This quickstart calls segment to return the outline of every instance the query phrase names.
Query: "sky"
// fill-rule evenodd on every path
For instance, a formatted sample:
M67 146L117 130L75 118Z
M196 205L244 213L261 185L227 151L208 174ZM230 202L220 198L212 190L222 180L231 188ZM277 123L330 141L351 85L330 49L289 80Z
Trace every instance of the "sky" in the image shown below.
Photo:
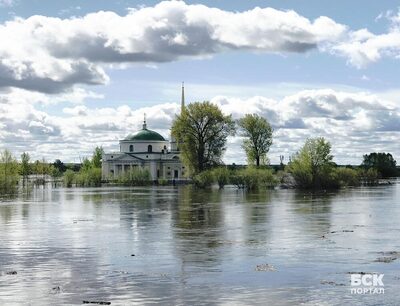
M181 82L185 81L186 103L209 100L237 119L248 113L256 113L267 118L274 129L274 138L269 157L272 163L278 163L280 154L285 156L285 161L300 148L307 138L323 136L331 142L334 159L338 164L360 164L363 155L374 151L390 152L400 160L400 86L398 81L400 58L400 14L398 1L337 0L259 1L128 1L88 0L84 1L0 0L0 149L8 148L17 156L26 150L33 159L60 160L67 162L77 162L90 155L95 146L102 146L107 151L118 151L118 140L140 129L145 112L147 116L148 127L169 138L171 122L179 111ZM246 159L241 144L243 139L238 135L229 139L224 158L225 163L244 163Z

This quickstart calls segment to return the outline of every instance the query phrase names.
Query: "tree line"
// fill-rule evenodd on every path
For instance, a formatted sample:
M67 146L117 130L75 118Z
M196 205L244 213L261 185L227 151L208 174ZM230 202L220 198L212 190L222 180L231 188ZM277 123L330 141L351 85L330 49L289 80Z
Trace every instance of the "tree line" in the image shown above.
M30 155L26 152L22 153L19 161L14 157L10 151L6 149L0 153L0 194L15 193L19 185L26 186L33 184L44 185L49 178L62 180L66 186L72 186L72 184L79 186L101 186L101 161L103 150L101 147L96 147L91 158L84 158L81 164L68 164L64 163L58 158L52 163L47 162L44 158L41 160L31 161Z

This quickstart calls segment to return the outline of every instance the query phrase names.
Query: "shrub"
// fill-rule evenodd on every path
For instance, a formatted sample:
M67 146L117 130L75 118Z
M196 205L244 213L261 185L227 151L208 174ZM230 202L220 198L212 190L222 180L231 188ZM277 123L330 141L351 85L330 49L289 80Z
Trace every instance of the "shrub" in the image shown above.
M225 185L228 184L230 175L230 171L226 168L225 167L221 167L213 170L213 174L214 178L218 184L219 188L224 188Z
M335 178L339 186L359 186L360 184L360 180L359 173L355 170L348 168L336 168L335 171Z
M243 188L249 190L255 190L261 187L271 187L276 185L277 181L274 177L270 169L259 169L251 167L239 170L232 173L231 178L231 182L239 188Z
M18 165L16 159L12 155L10 151L4 150L0 155L0 193L8 194L15 193L17 189L17 185L19 180L18 169Z
M79 172L75 177L75 182L77 186L88 187L96 187L101 186L101 178L102 174L100 168L90 167L88 168L82 168Z
M149 171L150 170L141 168L137 167L139 168L134 168L122 175L118 178L118 182L124 185L129 186L141 186L148 185L151 181L151 176Z
M52 165L50 167L50 172L49 170L51 177L56 178L58 178L62 176L62 172L59 170L60 169Z
M377 185L379 181L380 176L378 170L377 170L373 168L367 169L369 170L363 169L359 170L359 175L362 183L366 185Z
M166 179L160 178L159 180L158 178L157 184L161 186L169 185L168 184L168 180Z
M296 182L296 185L301 188L334 188L339 187L334 170L334 165L332 162L333 157L330 153L331 147L330 143L321 137L322 138L309 138L299 152L294 156L287 169L293 176Z
M193 182L196 187L200 188L204 188L209 187L213 184L215 180L214 178L213 171L211 170L205 170L207 171L203 171L197 174L193 177Z
M64 186L69 187L67 188L71 187L75 180L75 172L69 169L64 173L63 179L64 181Z
M313 176L311 170L310 164L306 160L294 159L287 167L287 171L291 173L295 179L296 185L302 188L308 188L312 187L313 183Z

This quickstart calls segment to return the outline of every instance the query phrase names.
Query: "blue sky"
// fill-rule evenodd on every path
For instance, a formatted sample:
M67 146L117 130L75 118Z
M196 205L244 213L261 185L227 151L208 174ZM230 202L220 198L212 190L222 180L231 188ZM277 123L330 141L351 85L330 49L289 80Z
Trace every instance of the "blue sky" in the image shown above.
M400 21L397 1L224 1L188 1L178 9L169 4L160 6L156 1L101 1L86 1L0 0L0 22L3 26L3 48L0 47L0 57L10 78L0 82L0 94L3 100L27 110L25 126L5 107L7 114L0 122L10 132L21 133L13 140L9 133L0 134L0 146L9 148L19 155L24 147L34 150L34 156L52 159L59 151L50 149L52 142L69 143L71 149L67 151L66 160L76 160L79 156L88 154L93 146L102 145L109 150L117 148L117 140L139 126L137 118L147 108L152 107L154 124L166 137L173 114L169 105L180 101L180 82L185 81L187 101L209 100L224 103L227 113L239 99L244 113L250 110L264 114L273 122L272 113L283 110L275 124L277 138L270 159L275 162L281 151L288 155L295 152L307 136L331 136L338 162L344 163L359 163L362 155L371 149L399 153L391 140L399 140L397 120L399 112L398 94L400 90L398 82L400 47L397 43ZM202 21L195 25L202 27L206 21L208 31L217 29L220 36L216 45L214 38L204 44L210 44L208 51L198 53L181 45L171 50L156 49L164 38L153 32L150 40L131 42L130 34L120 38L123 27L111 32L107 27L107 22L126 22L124 26L140 29L139 15L145 6L155 25L158 14L168 11L167 25L173 33L183 33L186 40L196 44L196 33L173 19L176 11L192 14ZM104 34L115 48L142 48L149 45L151 57L148 61L136 60L137 53L132 53L129 60L120 60L119 53L110 61L102 56L104 51L96 45L89 55L78 53L85 48L85 41L79 40L80 30L94 29L103 19L105 24ZM211 8L219 8L218 16L232 11L238 17L249 11L254 18L254 29L251 20L233 19L244 24L237 26L237 31L250 26L236 37L229 24L211 16L209 21L195 9L194 4L203 4L211 15ZM244 162L244 155L235 153L240 147L240 138L231 139L226 156L226 162ZM41 25L45 30L44 35L32 38L26 35L32 24L27 21L34 15L41 15ZM308 107L304 117L303 129L293 128L287 123L311 101L315 108ZM67 24L71 17L82 21L80 27L67 25L58 38L53 22L46 17L60 18L60 24ZM80 62L87 70L84 76L77 74L59 81L70 69L60 72L65 66ZM122 125L121 118L101 117L107 110L116 112L116 116L122 116L118 108L129 106L129 114L122 118L130 121ZM27 60L32 64L29 80L21 80L18 73ZM350 119L343 123L338 115L325 115L335 107L342 107ZM79 121L92 122L81 116L98 115L96 124L76 125ZM120 16L108 19L100 16L99 11L114 12ZM67 41L72 37L68 44L50 45L64 35ZM257 5L263 9L274 7L275 11L264 11L261 17L256 12ZM270 26L267 20L277 15L279 26ZM20 18L24 33L20 34L14 18ZM322 16L329 17L330 23L315 24ZM379 118L374 116L371 105L379 105ZM60 89L54 89L53 83L45 84L49 79L57 81ZM282 17L287 11L295 11L296 17ZM85 20L86 14L96 14L92 21ZM339 129L347 125L350 135ZM300 48L303 43L308 44L306 52ZM395 42L385 42L386 34ZM352 128L359 122L366 123L361 127ZM98 39L86 33L85 39ZM29 56L28 48L32 48L32 60ZM366 139L370 144L363 149ZM154 29L152 24L142 25ZM390 142L385 133L390 133ZM50 77L43 80L43 74ZM366 135L374 135L372 140ZM239 41L244 37L245 44Z

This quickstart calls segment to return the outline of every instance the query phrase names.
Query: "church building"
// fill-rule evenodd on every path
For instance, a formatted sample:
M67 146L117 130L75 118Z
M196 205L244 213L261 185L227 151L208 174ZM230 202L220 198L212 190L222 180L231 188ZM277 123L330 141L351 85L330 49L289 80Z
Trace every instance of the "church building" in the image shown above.
M171 141L166 140L163 136L156 132L147 128L146 118L144 118L142 129L134 134L129 135L125 138L119 141L120 148L119 152L104 153L102 157L102 178L105 180L117 178L122 175L137 167L148 169L150 173L152 180L164 179L169 180L181 180L185 178L185 168L180 159L178 143L171 135ZM181 112L185 106L184 87L182 83Z

